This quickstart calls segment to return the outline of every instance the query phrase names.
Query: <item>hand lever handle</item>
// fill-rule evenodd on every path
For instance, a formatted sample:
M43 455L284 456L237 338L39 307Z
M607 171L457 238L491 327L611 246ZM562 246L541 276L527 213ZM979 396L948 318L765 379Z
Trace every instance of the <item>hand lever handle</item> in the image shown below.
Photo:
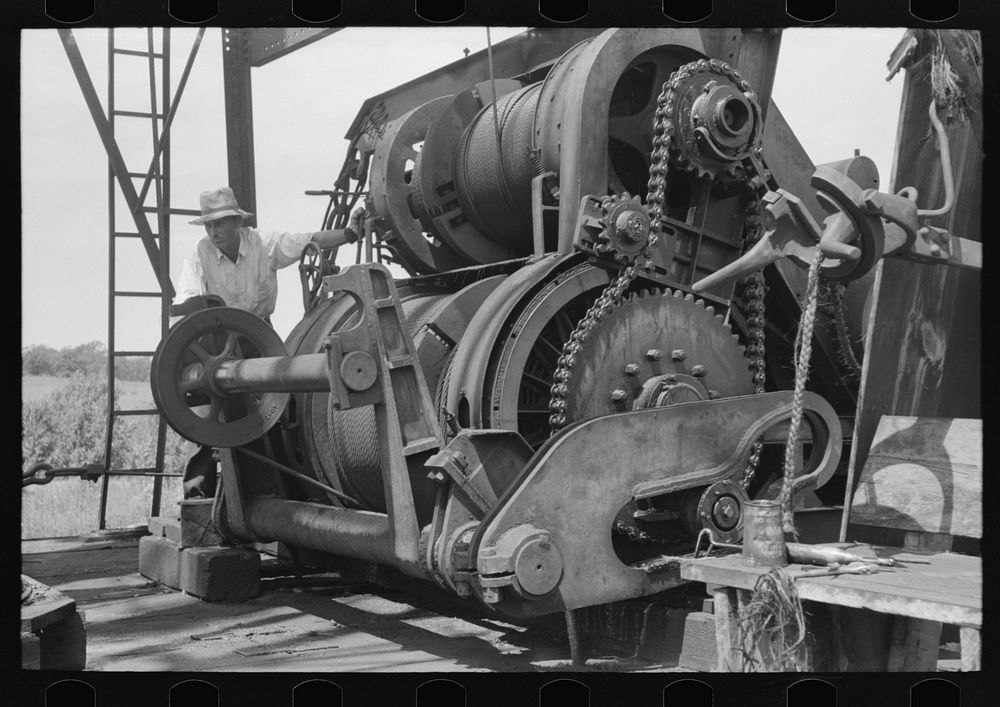
M799 198L783 189L766 193L762 199L764 222L767 230L756 244L738 259L692 285L692 291L696 293L704 292L738 279L747 274L761 269L783 258L788 258L802 267L808 267L822 234L822 230Z

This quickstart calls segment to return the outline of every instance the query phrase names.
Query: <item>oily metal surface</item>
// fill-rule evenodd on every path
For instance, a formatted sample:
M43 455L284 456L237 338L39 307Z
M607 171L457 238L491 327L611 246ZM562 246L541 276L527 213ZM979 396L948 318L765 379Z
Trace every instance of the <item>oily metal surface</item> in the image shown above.
M622 303L593 328L578 352L576 364L565 395L567 421L571 422L628 410L638 401L641 408L700 399L745 395L753 392L753 379L737 337L723 319L699 300L668 290L645 290L628 295ZM655 400L643 394L655 390Z

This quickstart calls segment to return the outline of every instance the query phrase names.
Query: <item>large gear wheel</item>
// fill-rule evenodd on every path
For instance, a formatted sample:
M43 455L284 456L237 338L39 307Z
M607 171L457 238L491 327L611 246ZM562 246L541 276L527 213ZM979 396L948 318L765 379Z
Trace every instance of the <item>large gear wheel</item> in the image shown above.
M628 295L594 327L581 346L571 377L566 381L565 414L568 422L629 410L663 406L692 401L753 394L753 379L737 337L720 315L690 295L670 290L645 290Z

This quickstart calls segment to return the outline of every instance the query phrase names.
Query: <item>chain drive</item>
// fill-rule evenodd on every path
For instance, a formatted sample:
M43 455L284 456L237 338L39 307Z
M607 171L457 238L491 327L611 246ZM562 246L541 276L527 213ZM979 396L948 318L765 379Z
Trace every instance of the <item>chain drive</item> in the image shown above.
M673 119L679 86L697 72L711 72L728 78L744 91L750 91L750 86L727 64L717 60L702 59L680 66L664 84L658 99L654 118L651 162L647 187L647 210L650 217L650 230L641 253L622 269L586 312L564 344L553 377L549 407L550 415L549 422L553 435L566 425L566 398L579 352L593 330L613 309L621 304L622 296L639 273L638 259L642 256L647 266L658 242L662 218L665 212L665 196L671 144L674 138L675 126ZM745 170L741 182L750 184L755 169Z
M744 279L744 297L747 314L747 334L748 343L746 353L753 376L755 394L764 393L766 380L765 365L765 305L766 287L763 271L754 271ZM745 247L747 251L759 241L763 234L760 212L759 201L754 193L746 209L745 238ZM742 490L747 491L753 479L760 461L763 445L760 440L756 440L753 444L738 484Z

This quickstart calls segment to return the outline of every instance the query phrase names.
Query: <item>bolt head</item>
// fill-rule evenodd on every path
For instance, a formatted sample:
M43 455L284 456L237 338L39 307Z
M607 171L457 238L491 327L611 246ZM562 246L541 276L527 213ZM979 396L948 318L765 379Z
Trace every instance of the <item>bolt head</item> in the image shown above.
M721 396L720 395L717 391L713 390L709 390L708 393L709 399L717 399Z
M685 351L680 349L673 350L671 355L673 361L682 361L686 359L687 355Z
M662 357L662 352L658 349L649 349L645 354L646 359L652 361L659 361Z
M632 377L637 376L639 372L639 365L631 363L625 366L624 371L625 375Z
M691 372L692 375L697 378L703 377L707 374L704 366L699 364L692 367Z
M611 397L612 402L622 402L627 398L628 394L625 390L617 389L612 392Z

